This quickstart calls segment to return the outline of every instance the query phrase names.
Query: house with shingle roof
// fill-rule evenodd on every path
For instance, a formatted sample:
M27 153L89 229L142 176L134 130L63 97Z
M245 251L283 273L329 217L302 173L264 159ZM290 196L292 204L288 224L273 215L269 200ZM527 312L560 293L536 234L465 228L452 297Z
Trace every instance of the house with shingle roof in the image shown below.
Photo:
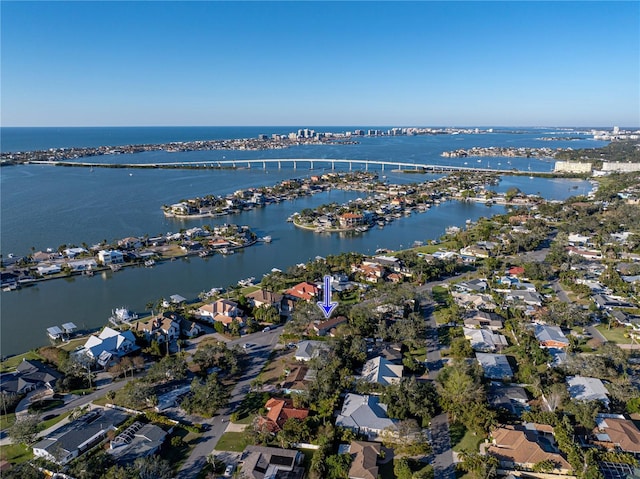
M16 367L16 372L8 374L3 374L0 379L0 391L7 394L22 394L42 386L52 390L56 383L63 375L54 369L37 360L29 360L25 359Z
M319 355L323 351L329 350L329 346L326 342L322 341L305 340L297 343L297 350L294 358L298 361L308 361Z
M245 448L241 457L242 468L241 472L242 478L251 479L270 479L274 478L291 479L302 479L304 475L304 467L301 466L304 456L300 451L288 449L283 449L272 447L256 446L250 445Z
M378 470L377 461L381 451L381 444L364 441L352 441L349 448L349 453L352 457L351 465L348 474L349 479L378 479Z
M88 358L97 362L100 366L105 367L115 358L122 357L140 348L135 344L135 335L129 330L120 332L106 326L98 335L91 335L78 354L85 354Z
M597 426L593 429L594 444L607 449L625 452L635 455L636 457L640 457L640 431L632 420L626 419L623 415L615 414L603 414L601 413L596 416L596 422Z
M531 470L537 464L546 460L551 461L554 465L553 473L560 474L567 474L572 470L571 466L556 446L553 436L553 427L527 423L523 425L509 425L495 429L491 433L492 443L484 450L489 454L497 458L502 469L508 470L523 469Z
M364 381L370 383L375 383L383 385L387 385L399 383L403 375L403 366L392 362L382 356L379 356L367 361L363 366L360 378Z

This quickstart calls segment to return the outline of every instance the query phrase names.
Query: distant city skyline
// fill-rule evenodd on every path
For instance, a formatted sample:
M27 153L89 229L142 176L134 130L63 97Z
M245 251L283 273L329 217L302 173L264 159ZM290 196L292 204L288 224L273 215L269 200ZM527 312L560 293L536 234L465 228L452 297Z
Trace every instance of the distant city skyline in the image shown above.
M465 126L640 126L640 4L636 2L144 2L24 2L1 1L1 126L243 126L318 125Z

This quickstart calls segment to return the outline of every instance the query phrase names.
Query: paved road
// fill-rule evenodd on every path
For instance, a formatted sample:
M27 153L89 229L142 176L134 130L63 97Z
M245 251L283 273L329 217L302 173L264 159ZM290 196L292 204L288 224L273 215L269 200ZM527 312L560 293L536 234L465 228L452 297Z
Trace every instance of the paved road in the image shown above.
M433 452L433 465L436 478L453 479L455 476L455 468L453 460L453 453L451 448L447 414L440 414L432 419L430 426L430 435ZM429 369L429 378L435 380L440 370L444 365L440 353L440 345L438 340L437 327L433 313L434 309L434 304L430 303L422 304L422 311L429 328L426 342L427 358L427 366ZM429 290L438 283L430 283L425 290Z
M237 383L232 391L228 407L220 410L218 415L213 418L202 421L202 423L210 426L210 430L205 431L192 451L189 457L182 466L178 476L182 479L194 478L206 464L207 457L215 450L215 446L227 427L231 414L240 404L246 395L250 391L251 383L259 374L266 363L272 351L276 346L283 328L279 326L266 333L262 332L251 334L227 343L228 347L248 343L253 344L246 350L250 358L250 363L241 380ZM237 455L230 453L221 459L228 461L237 461Z

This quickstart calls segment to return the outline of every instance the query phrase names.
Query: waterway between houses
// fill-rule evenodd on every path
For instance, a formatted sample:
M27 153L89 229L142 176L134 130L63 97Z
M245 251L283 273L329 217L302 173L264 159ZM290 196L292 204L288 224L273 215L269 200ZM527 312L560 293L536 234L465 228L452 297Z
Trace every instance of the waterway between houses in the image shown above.
M410 246L413 242L439 238L450 225L462 226L468 221L504 212L504 207L451 201L432 208L427 212L398 219L383 229L374 228L363 234L318 234L296 228L285 220L294 212L329 202L346 202L363 194L336 190L245 212L239 215L219 218L177 220L165 218L159 206L193 196L209 194L226 194L247 186L271 185L285 178L310 175L310 171L224 171L210 172L155 170L148 171L67 169L30 165L2 170L2 253L28 254L32 245L35 249L54 248L63 243L92 244L106 238L110 241L125 236L164 233L203 224L237 223L249 225L259 236L270 235L273 239L272 244L259 244L230 256L196 257L159 264L153 268L126 268L116 273L106 272L93 276L47 281L9 293L2 293L0 305L1 321L0 352L3 356L18 353L47 343L45 328L71 321L84 330L104 326L113 308L124 306L142 313L147 303L176 293L193 300L203 290L235 284L238 280L253 276L258 279L275 267L280 269L321 256L349 251L372 253L378 248L397 249ZM495 190L504 191L515 186L527 193L538 193L550 199L560 199L590 191L590 184L584 181L515 177L505 177ZM435 176L388 173L386 178L393 183L423 181Z

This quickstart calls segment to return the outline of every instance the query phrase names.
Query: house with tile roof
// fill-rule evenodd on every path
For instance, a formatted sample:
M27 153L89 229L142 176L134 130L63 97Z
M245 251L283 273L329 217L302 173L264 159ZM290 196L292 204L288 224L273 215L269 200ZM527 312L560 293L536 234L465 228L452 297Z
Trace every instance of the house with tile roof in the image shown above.
M270 398L265 405L267 412L265 416L260 418L262 423L272 432L276 433L282 429L287 420L292 419L300 420L301 421L307 418L309 414L309 409L303 408L294 408L292 399L286 399Z
M305 301L309 301L313 300L319 296L320 289L314 284L306 282L302 282L286 290L285 294L296 299Z

